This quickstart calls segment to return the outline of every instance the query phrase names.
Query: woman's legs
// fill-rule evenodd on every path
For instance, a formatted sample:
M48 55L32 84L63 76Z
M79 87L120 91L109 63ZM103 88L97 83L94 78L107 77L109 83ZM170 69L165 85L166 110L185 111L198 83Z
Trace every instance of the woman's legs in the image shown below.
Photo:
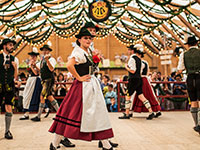
M112 148L112 147L108 139L104 140L101 140L102 144L103 144L103 148L109 149Z
M57 149L58 145L59 146L62 136L57 134L56 133L52 142L53 146Z

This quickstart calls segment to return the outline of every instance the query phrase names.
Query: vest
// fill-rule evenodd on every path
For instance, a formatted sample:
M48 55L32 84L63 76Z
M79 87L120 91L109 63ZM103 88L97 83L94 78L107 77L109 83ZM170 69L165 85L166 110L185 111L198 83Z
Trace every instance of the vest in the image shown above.
M141 62L145 65L145 66L142 72L142 75L147 75L148 69L148 64L144 61Z
M131 57L134 59L135 59L136 65L136 70L134 74L133 75L130 71L129 74L129 78L140 78L141 76L141 64L142 62L140 58L134 55L134 56Z
M192 48L190 49L184 53L184 63L186 70L187 73L189 74L193 74L199 72L200 72L200 49L194 48Z
M87 61L85 62L87 63L83 63L81 64L75 65L75 68L77 72L79 75L79 76L83 76L89 74L89 66L92 66L92 64L88 58L89 57L85 56Z
M41 75L41 79L43 80L50 79L54 79L54 76L53 71L51 72L48 67L46 61L47 60L42 59L44 60L42 60L40 65L41 65L40 71Z
M10 56L10 63L9 61L10 65L10 68L6 69L8 70L5 69L3 64L4 62L4 58L3 54L0 54L0 83L2 84L6 84L6 83L8 84L13 82L14 80L14 73L15 71L13 66L11 62L14 61L15 57L11 55Z

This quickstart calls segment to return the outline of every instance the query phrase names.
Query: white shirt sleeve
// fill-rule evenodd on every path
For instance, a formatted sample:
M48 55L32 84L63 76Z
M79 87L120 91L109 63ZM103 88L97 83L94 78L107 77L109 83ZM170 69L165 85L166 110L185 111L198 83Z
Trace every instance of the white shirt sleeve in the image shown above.
M185 69L184 60L184 53L183 51L180 55L178 64L177 69L178 70L184 70Z
M86 63L87 60L86 59L84 55L85 53L83 52L85 51L80 48L80 47L76 46L78 47L75 47L71 54L68 58L69 59L75 58L76 64Z
M19 60L16 56L14 59L14 61L17 65L17 70L19 67Z
M128 62L128 65L131 70L136 71L136 63L135 59L131 57Z
M51 64L54 69L57 63L56 60L52 57L50 57L49 62L50 60L50 64Z
M40 65L41 61L39 62L37 62L36 65L40 70Z

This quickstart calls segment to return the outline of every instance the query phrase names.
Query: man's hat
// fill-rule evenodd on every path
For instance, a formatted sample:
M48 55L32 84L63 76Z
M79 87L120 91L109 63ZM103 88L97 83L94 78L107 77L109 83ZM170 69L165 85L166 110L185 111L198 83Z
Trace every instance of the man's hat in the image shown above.
M199 40L196 39L195 36L191 36L193 37L188 37L188 39L186 43L185 42L185 46L187 44L194 44L198 42Z
M88 28L81 28L80 32L78 32L80 33L74 36L79 39L83 36L87 36L96 37L90 33L87 29Z
M7 38L5 39L4 39L0 45L0 49L1 51L3 49L3 45L8 44L6 43L12 42L15 46L16 43L17 42L8 38Z
M44 48L49 49L47 50L52 51L52 49L48 46L50 45L44 44L46 45L42 45L44 46L39 49L41 50L42 52Z
M85 28L95 28L97 33L99 31L99 27L93 23L91 22L86 22L84 26L82 27Z
M139 53L139 50L138 52L137 47L136 49L134 45L129 45L131 46L126 47L134 51L134 53Z
M37 48L34 47L32 51L33 52L29 52L28 55L35 55L35 56L39 55Z

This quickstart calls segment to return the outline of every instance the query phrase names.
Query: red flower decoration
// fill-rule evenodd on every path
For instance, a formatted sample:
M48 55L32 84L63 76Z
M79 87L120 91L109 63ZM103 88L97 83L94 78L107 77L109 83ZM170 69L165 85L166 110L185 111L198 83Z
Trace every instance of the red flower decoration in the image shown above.
M94 63L99 63L101 61L99 57L96 55L95 54L92 58Z
M31 70L28 66L27 71L29 72Z

